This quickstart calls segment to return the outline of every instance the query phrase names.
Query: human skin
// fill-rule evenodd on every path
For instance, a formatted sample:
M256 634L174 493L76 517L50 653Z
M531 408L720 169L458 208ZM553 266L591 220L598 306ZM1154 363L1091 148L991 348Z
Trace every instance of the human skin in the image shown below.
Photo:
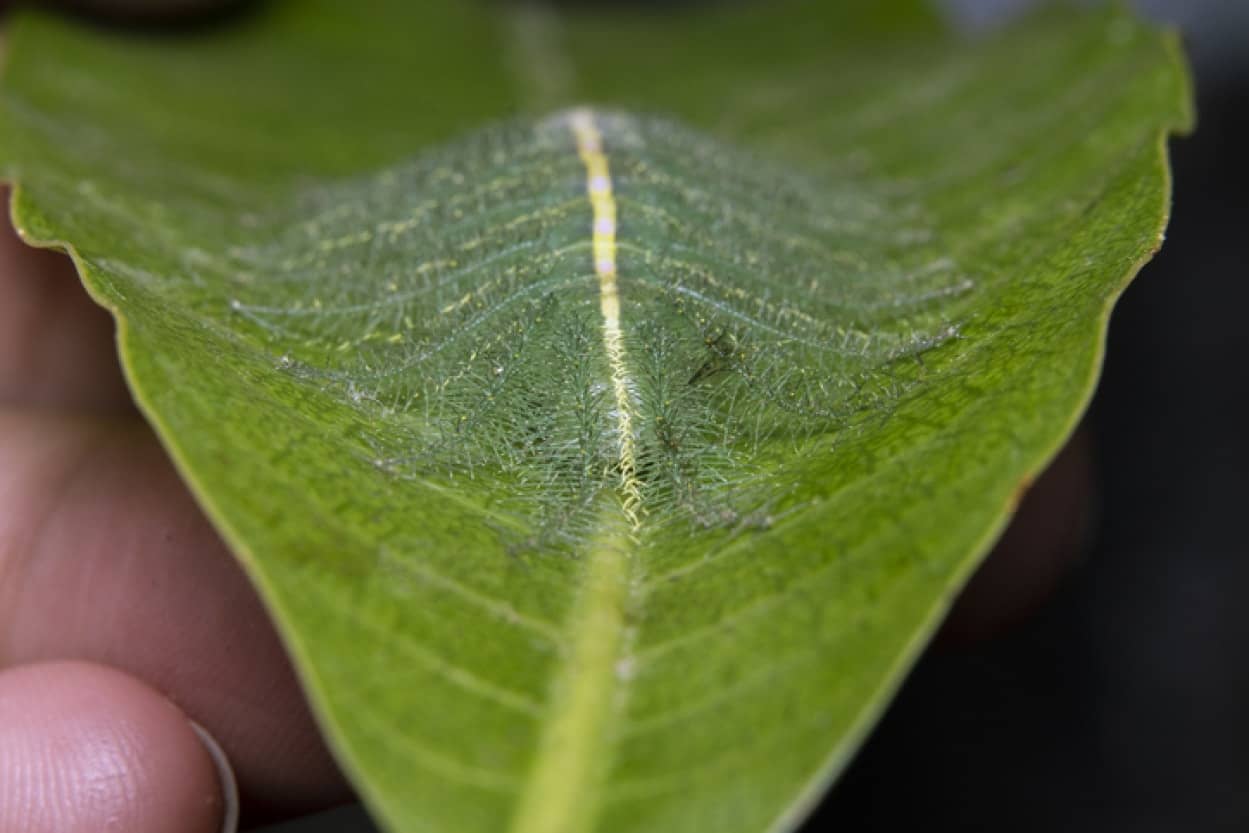
M278 639L248 582L177 476L162 449L132 405L118 366L110 317L87 297L66 257L24 246L6 224L0 228L0 833L118 829L135 832L219 830L221 805L202 798L220 795L216 770L184 717L190 716L212 734L229 755L252 819L285 816L346 800L351 795L320 738ZM102 759L114 767L107 779L92 775ZM126 820L118 827L103 826L108 818Z

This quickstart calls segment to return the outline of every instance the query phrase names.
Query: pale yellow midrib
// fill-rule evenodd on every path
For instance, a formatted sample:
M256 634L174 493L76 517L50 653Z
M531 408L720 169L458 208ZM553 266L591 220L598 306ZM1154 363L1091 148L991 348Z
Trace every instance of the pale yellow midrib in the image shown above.
M510 828L511 833L586 833L593 827L608 766L611 725L619 707L621 658L627 653L631 560L636 548L642 495L637 475L633 401L621 327L616 258L616 205L602 135L590 110L575 110L566 120L586 171L586 187L593 213L593 250L595 273L599 281L603 343L609 366L615 406L619 479L615 497L601 502L595 531L585 551L580 591L564 625L569 644L550 692L549 709L533 763Z
M625 650L630 553L635 543L617 505L604 506L600 531L588 546L581 591L568 620L573 640L551 691L551 709L511 827L512 833L584 833L592 828L608 763L605 752L609 739L611 719L616 710L618 663Z
M576 110L569 116L569 125L576 140L578 153L586 169L586 187L593 213L592 246L595 273L599 280L603 343L609 366L615 411L619 450L618 462L622 508L633 530L638 529L641 500L641 487L636 472L636 443L633 424L633 403L620 320L621 311L617 277L617 209L609 163L603 148L603 139L592 113L587 110Z

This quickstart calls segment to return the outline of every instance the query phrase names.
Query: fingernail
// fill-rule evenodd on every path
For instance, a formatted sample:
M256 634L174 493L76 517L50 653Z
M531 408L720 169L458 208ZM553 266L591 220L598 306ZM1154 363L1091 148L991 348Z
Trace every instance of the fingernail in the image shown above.
M221 833L238 833L240 805L237 783L234 772L224 751L208 731L192 719L189 723L206 748L217 770L223 800L223 817Z

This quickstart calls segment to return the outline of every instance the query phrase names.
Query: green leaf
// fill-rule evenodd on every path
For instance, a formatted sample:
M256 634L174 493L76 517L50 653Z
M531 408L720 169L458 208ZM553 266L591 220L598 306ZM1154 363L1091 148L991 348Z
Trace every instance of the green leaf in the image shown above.
M334 747L373 811L392 831L759 831L791 828L845 763L1009 514L1018 493L1066 437L1091 393L1111 302L1160 241L1169 202L1163 136L1190 123L1187 80L1174 40L1117 11L1041 15L993 39L968 43L940 32L923 10L901 5L780 2L705 5L666 14L436 0L347 4L278 2L193 34L100 32L30 12L13 20L0 111L0 165L18 184L14 217L28 238L71 250L93 295L119 316L121 350L135 394L193 489L263 592Z

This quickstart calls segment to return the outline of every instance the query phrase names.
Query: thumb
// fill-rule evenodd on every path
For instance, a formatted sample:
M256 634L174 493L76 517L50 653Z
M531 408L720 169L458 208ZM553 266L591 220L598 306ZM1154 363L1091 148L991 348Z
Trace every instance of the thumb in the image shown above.
M0 672L0 833L89 833L109 829L140 833L220 833L225 822L227 798L213 754L181 712L167 699L135 678L107 667L81 662L52 662L18 667Z

